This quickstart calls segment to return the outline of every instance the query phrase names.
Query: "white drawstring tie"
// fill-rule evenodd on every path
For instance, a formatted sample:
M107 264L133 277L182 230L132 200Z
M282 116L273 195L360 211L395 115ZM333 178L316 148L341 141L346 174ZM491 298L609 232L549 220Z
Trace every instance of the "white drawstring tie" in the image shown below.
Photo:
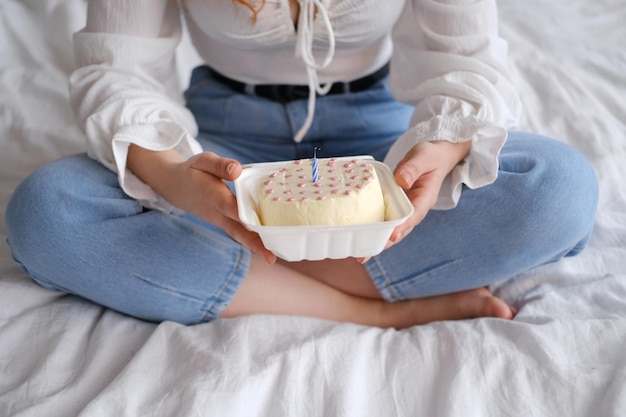
M301 57L306 66L309 90L307 116L303 125L298 131L294 137L294 141L297 143L301 142L311 125L314 115L316 99L316 94L325 95L332 88L332 83L329 83L324 86L320 85L316 70L326 68L333 59L335 51L335 37L328 14L321 0L299 0L300 4L296 45L296 57ZM327 30L329 38L329 44L326 56L322 64L317 64L313 55L313 45L314 35L313 31L316 13L316 9Z

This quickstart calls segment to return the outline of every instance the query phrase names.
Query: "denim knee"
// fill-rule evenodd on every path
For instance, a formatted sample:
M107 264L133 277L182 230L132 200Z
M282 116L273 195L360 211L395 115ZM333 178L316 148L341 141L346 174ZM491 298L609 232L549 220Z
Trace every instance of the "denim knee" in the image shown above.
M7 241L11 249L12 256L22 269L30 273L27 264L31 264L30 259L34 261L38 258L37 254L41 250L34 247L37 241L41 242L49 233L45 230L46 224L43 220L46 216L44 212L48 206L43 195L47 189L45 183L47 178L44 172L35 171L20 184L14 191L6 208L5 221L7 229Z
M7 206L6 213L7 239L14 258L22 268L32 275L34 271L43 269L45 265L40 265L47 254L53 252L52 241L56 235L55 228L65 211L56 209L62 201L67 199L66 192L64 188L65 181L58 176L63 172L57 169L58 163L52 163L36 170L27 177L14 191Z
M599 187L597 177L593 168L587 159L578 151L562 142L547 138L534 136L523 139L527 151L532 149L525 169L529 170L526 190L530 196L521 200L530 205L527 213L534 218L529 219L529 223L536 226L537 239L547 239L552 241L556 247L561 247L563 252L555 256L555 260L563 256L571 256L580 252L586 245L591 236L598 200Z
M591 237L599 198L599 186L597 176L590 162L579 152L574 148L561 144L565 149L563 153L563 158L559 160L560 164L555 161L557 172L562 177L559 185L562 191L560 195L562 200L559 206L561 216L564 217L562 227L565 235L569 235L574 243L570 249L565 255L570 256L576 255L584 249Z
M36 280L56 266L61 267L67 260L60 255L65 247L71 246L72 232L89 224L91 220L89 211L84 208L90 197L81 192L80 188L90 180L90 176L106 174L113 177L110 181L116 181L115 175L85 155L77 155L58 160L42 167L32 173L15 189L8 203L6 213L7 239L15 260ZM118 187L110 187L111 191L121 193ZM93 174L94 168L103 172Z

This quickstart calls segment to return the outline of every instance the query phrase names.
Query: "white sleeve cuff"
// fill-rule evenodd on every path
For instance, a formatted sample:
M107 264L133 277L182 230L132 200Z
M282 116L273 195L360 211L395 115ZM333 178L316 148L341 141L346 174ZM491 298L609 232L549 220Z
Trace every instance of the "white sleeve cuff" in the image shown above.
M157 123L128 125L121 128L115 133L112 142L112 147L115 166L120 186L126 194L136 199L146 207L167 211L172 211L172 206L163 199L151 188L126 168L128 150L130 143L154 151L163 151L175 148L180 153L182 157L186 159L195 154L202 152L200 145L186 130L176 123L162 121Z

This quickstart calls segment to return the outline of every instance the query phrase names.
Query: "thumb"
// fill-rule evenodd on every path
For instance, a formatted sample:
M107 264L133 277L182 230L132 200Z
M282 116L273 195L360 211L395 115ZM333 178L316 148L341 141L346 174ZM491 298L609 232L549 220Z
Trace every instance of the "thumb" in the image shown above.
M416 163L416 159L406 157L400 161L396 168L394 172L394 176L397 183L404 189L410 189L414 184L420 176L424 174L420 168L420 164Z
M224 158L212 152L204 152L197 155L191 166L196 169L201 170L223 180L232 181L239 177L242 171L242 166L237 160L230 158Z

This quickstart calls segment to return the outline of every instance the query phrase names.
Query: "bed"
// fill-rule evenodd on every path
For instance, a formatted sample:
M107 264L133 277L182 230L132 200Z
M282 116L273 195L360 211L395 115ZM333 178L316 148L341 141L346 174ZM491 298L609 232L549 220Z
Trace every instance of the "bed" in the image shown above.
M626 159L626 3L621 0L500 0L501 34L509 41L510 65L525 107L519 128L546 134L567 142L585 154L597 171L601 192L594 233L587 249L581 255L533 270L515 279L492 286L495 293L520 310L514 321L491 319L439 322L397 331L297 317L259 315L187 327L169 322L154 324L124 316L73 296L50 292L35 285L15 263L5 242L4 209L13 189L29 172L47 162L85 149L83 133L76 127L68 101L67 78L72 69L71 34L84 25L86 2L79 0L1 0L0 5L0 269L0 417L207 416L626 416ZM197 59L186 37L177 56L181 89Z

